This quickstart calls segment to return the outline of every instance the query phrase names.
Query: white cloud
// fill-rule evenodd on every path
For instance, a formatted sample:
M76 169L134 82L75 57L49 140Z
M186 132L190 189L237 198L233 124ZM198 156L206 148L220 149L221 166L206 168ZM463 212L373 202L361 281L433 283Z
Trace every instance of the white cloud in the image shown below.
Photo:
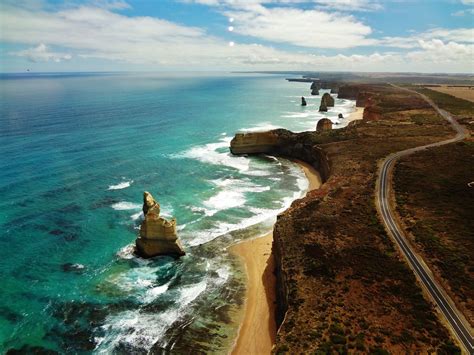
M15 52L12 52L9 54L21 57L26 57L30 61L35 62L39 62L43 61L45 62L50 61L59 62L72 59L72 55L71 54L51 52L45 44L39 44L38 46Z
M384 37L375 41L377 45L390 47L410 49L413 48L418 48L421 41L441 40L451 42L470 43L474 43L474 28L445 29L441 28L436 28L425 32L417 34L413 34L407 37Z
M287 43L304 47L321 48L348 48L374 43L366 37L373 32L370 27L363 24L352 16L315 10L305 10L284 7L268 8L258 5L239 10L231 10L226 12L227 16L234 18L234 27L236 33L281 43Z
M189 3L194 3L211 6L230 7L235 9L244 8L255 5L267 5L271 4L275 5L307 4L313 5L321 8L340 11L372 11L381 9L382 7L378 0L300 0L180 0Z
M234 39L234 45L230 45L229 39L219 38L208 34L201 28L186 26L153 17L126 16L107 8L86 6L64 8L57 10L32 9L3 6L0 15L0 42L22 44L31 47L11 54L37 61L66 61L73 56L84 63L90 58L104 59L149 70L167 68L196 70L200 69L227 70L243 69L248 70L317 70L368 71L429 71L472 72L473 44L460 41L469 39L470 29L447 30L435 29L425 33L405 38L389 38L384 41L399 42L398 46L406 45L410 52L378 52L366 54L340 55L322 55L308 47L301 51L287 51L260 44L242 44ZM307 34L308 27L286 28L290 34L280 33L286 40L299 41L298 34L315 44L313 37L327 25L335 31L333 38L344 35L332 26L333 17L319 18L327 24L313 23L316 31ZM347 21L342 20L339 24L346 24L356 32L348 36L360 37L361 43L368 43L373 40L365 36L370 32L347 15ZM282 22L277 21L273 12L267 17L268 13L252 10L251 14L262 15L270 24L284 26L288 18L282 15ZM235 20L232 24L235 32L242 18L234 16ZM307 14L289 12L303 20ZM50 50L60 47L67 54Z
M471 16L474 15L474 8L469 8L471 9L462 10L455 12L450 15L460 17L462 16L471 15Z

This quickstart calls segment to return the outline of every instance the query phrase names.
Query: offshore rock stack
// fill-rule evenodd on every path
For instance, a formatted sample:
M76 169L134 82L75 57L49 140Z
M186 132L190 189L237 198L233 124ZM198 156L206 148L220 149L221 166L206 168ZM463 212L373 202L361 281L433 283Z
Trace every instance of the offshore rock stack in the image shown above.
M301 102L302 100L301 105L302 106L306 106L307 104L307 103L304 97L301 97Z
M328 111L328 107L334 107L335 101L333 97L330 94L326 93L322 96L319 111L323 112L327 112Z
M145 217L140 227L140 233L136 240L136 252L140 257L149 258L161 255L167 255L175 257L179 257L185 255L184 250L176 234L176 219L167 220L160 216L160 205L149 192L145 191L144 195L143 212Z

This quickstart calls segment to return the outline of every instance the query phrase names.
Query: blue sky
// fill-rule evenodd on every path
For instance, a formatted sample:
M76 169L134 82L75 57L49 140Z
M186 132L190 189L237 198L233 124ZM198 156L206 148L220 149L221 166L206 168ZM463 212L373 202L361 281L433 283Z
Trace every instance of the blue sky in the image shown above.
M474 73L474 0L429 0L419 1L395 0L185 0L129 1L125 0L2 0L0 7L0 72L47 71L128 71L191 70L305 70L458 72Z

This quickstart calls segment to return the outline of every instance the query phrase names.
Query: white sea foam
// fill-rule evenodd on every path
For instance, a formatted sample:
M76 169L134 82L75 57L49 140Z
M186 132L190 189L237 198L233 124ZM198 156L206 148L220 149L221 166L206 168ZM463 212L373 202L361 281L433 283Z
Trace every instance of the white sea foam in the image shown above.
M240 129L239 131L240 133L257 132L267 131L276 129L281 128L283 128L281 126L277 126L273 124L268 122L263 122L265 123L262 123L253 127Z
M118 257L124 259L133 259L134 257L134 246L133 244L129 244L118 251L117 254Z
M145 303L149 303L156 299L158 296L164 293L168 290L170 283L171 282L169 282L165 284L160 286L153 287L147 290L144 297L142 299Z
M147 313L140 310L141 309L121 312L107 317L104 324L101 328L103 334L95 338L97 345L95 351L101 354L106 354L113 353L115 348L120 344L128 344L136 348L140 348L147 351L157 342L162 338L166 331L180 316L184 311L207 287L207 281L204 280L199 283L183 287L179 290L179 294L175 297L176 301L175 305L164 312L160 313Z
M210 181L215 185L221 189L217 194L202 203L207 208L203 212L208 216L212 216L219 211L237 207L245 205L246 201L245 193L258 193L270 190L270 186L263 186L253 183L248 179L217 179Z
M133 182L133 180L128 180L130 181L125 181L117 184L115 185L110 185L108 188L108 190L116 190L128 188Z
M210 209L205 213L210 216L214 215L217 211L237 207L245 204L246 200L242 192L229 190L225 190L218 193L218 194L205 201L204 200L204 205Z
M140 209L142 208L142 204L140 204L124 201L120 201L122 202L114 203L111 207L115 210L133 210Z
M230 153L229 148L232 137L223 137L216 143L211 143L201 146L195 146L180 154L172 155L175 158L184 158L195 159L207 163L215 165L222 165L234 168L241 171L245 171L249 169L250 162L248 158L235 156Z

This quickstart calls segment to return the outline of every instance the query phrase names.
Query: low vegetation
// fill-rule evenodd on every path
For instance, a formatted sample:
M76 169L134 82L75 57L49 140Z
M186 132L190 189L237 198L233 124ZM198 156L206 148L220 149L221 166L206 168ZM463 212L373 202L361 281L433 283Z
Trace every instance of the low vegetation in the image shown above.
M474 112L474 103L460 98L457 98L451 95L432 90L427 88L417 87L410 87L415 90L425 95L431 99L441 108L457 116L472 116Z
M449 125L421 100L406 92L387 86L376 85L368 94L373 96L372 107L376 107L380 114L344 129L327 132L301 134L295 142L319 144L329 155L332 165L330 177L320 190L313 191L305 198L294 203L291 209L279 217L275 230L275 239L284 246L281 261L288 278L288 312L277 337L275 353L372 353L376 354L430 352L455 353L460 351L452 342L447 331L438 319L431 303L425 299L415 278L377 218L374 200L377 165L379 160L392 152L445 139L453 135Z
M404 158L397 164L394 177L397 209L411 237L413 243L436 274L464 314L468 315L470 322L474 325L474 218L474 187L469 187L469 183L474 181L473 171L474 161L474 141L467 141L430 149Z

